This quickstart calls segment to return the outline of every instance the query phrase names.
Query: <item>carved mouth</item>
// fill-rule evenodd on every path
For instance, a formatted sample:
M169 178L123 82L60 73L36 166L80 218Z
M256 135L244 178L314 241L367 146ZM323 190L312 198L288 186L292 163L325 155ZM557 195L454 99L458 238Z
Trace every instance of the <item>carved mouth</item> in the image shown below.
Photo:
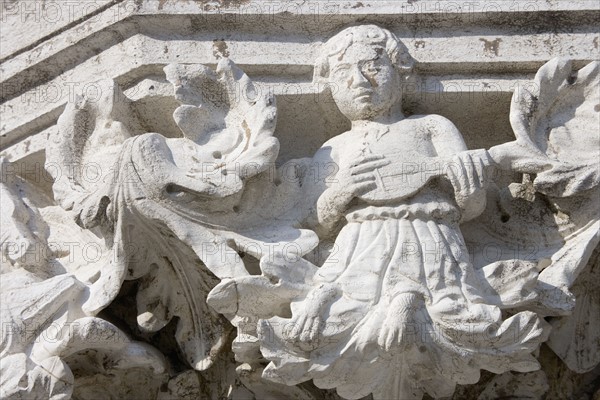
M355 100L365 101L370 99L372 95L372 92L370 91L360 91L362 92L358 92L354 97Z

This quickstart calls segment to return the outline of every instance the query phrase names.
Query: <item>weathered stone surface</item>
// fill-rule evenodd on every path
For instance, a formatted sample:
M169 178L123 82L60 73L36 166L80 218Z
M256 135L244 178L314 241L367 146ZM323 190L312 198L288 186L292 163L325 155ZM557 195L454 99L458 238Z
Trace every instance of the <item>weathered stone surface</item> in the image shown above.
M597 20L600 10L594 2L543 1L494 3L414 1L341 2L151 1L2 2L1 243L0 301L2 326L0 388L2 398L297 399L494 399L498 398L595 399L600 391L600 285L598 249L600 221L600 106Z

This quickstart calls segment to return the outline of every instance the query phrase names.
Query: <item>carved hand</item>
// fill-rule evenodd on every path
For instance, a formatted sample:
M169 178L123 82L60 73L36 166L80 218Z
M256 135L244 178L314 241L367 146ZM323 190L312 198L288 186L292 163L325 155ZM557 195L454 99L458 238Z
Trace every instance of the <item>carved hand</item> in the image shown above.
M454 188L456 202L463 211L462 221L470 220L483 212L486 202L486 197L485 190L490 181L489 171L489 167L493 165L493 161L486 150L463 151L452 158L452 165L447 169L447 176Z
M337 220L346 209L348 205L354 198L366 193L376 188L376 169L389 164L390 160L386 159L381 155L368 154L370 155L362 155L355 160L348 169L342 170L333 178L333 185L323 193L318 202L318 207L319 221L326 224L331 222Z

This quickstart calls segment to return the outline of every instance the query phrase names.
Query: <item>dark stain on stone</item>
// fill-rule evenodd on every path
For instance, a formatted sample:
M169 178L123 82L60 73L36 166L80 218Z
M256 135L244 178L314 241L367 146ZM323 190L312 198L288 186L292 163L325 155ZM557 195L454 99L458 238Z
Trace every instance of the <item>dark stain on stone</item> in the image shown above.
M366 79L368 80L372 87L378 87L378 83L376 82L374 78L369 75L365 75Z
M407 0L407 3L410 4L414 3L420 0Z
M250 2L250 0L232 0L226 1L228 0L223 0L223 2L224 6L229 7L238 7L242 5Z
M218 0L219 6L217 7L226 8L238 8L244 4L248 3L252 0ZM194 1L201 4L206 5L208 5L208 3L212 3L215 1L213 0L192 0Z
M484 52L490 54L488 53L492 53L497 56L498 56L499 50L499 45L502 40L503 39L497 38L494 40L489 40L482 38L478 39L483 42L484 42Z
M351 8L355 9L359 8L364 7L364 4L361 2L357 2L356 4L351 7Z
M422 40L418 40L420 41L416 41L414 45L415 45L415 48L425 48L425 46L426 42Z
M213 54L217 59L229 57L230 54L226 42L222 39L217 39L213 40Z
M250 141L252 137L252 132L247 123L246 119L245 118L242 122L242 126L245 132L246 139L246 143L244 148L243 151L246 151L250 145Z
M338 61L342 61L348 48L347 48L342 51L344 52L341 52L337 59Z
M596 104L594 107L594 111L599 112L600 112L600 104Z
M552 38L548 38L544 40L543 39L543 43L547 46L551 52L554 48L554 46Z
M185 2L187 3L191 1L201 4L204 8L205 11L210 10L212 11L216 8L238 8L242 5L251 1L252 0L217 0L218 6L213 8L210 3L214 3L214 0L159 0L158 5L158 10L162 10L167 1L180 2ZM143 2L143 0L135 0L137 4L137 2Z
M593 41L594 48L597 49L598 49L599 45L599 37L595 37Z

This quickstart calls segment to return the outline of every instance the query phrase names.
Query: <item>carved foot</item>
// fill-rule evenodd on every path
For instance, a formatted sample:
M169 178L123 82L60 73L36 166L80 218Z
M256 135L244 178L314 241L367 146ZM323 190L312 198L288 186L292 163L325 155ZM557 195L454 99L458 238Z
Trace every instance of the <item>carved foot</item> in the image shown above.
M396 296L392 301L388 309L386 318L379 335L378 340L379 346L386 352L393 350L405 350L409 345L409 335L411 334L414 321L414 314L417 308L418 296L413 293L404 293Z
M319 345L319 337L325 325L325 321L323 317L323 313L340 293L339 289L336 285L327 283L321 285L309 293L303 303L303 307L306 311L294 319L296 331L300 333L296 336L297 340L297 344L303 351L310 351L316 349Z

